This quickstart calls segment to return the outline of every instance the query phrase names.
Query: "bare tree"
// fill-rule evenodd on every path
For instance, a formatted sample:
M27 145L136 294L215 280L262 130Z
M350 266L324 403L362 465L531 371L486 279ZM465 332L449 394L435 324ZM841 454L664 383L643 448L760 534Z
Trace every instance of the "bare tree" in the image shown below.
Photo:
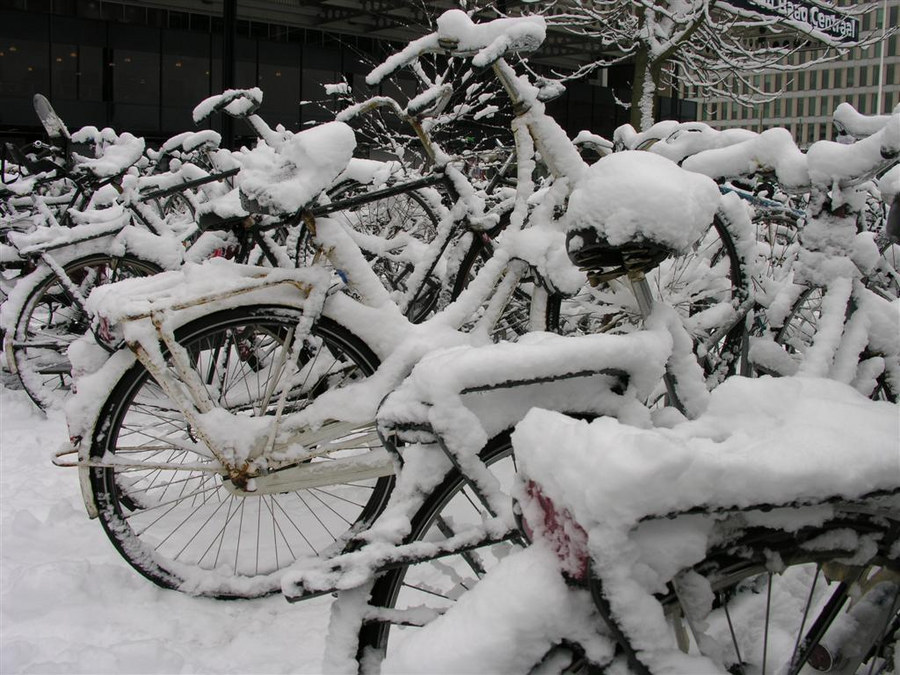
M852 48L873 43L882 38L881 31L853 43L842 42L812 28L807 31L780 18L765 17L749 12L726 11L725 3L714 0L562 0L544 9L550 25L598 43L608 55L585 65L570 77L580 77L596 69L633 60L634 72L630 105L632 125L643 130L654 123L654 101L657 93L668 88L689 87L700 97L725 97L748 106L774 99L781 92L765 90L754 82L752 76L764 70L786 72L808 68L814 64L836 59ZM861 3L851 7L839 7L835 1L817 2L819 7L858 17L877 8L880 2ZM800 65L788 63L791 53L816 46L817 52Z

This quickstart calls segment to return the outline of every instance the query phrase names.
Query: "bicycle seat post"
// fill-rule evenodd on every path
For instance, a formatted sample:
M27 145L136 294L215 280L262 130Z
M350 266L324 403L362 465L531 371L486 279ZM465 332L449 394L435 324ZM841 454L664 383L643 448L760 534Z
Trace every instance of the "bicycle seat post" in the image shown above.
M654 301L650 286L642 269L630 268L627 273L628 278L637 301L642 320L646 321L651 314ZM678 396L675 378L667 369L664 378L669 404L686 414L685 408Z
M629 269L627 273L628 278L631 284L632 290L636 298L642 319L646 320L652 311L653 299L650 287L643 270L641 269Z

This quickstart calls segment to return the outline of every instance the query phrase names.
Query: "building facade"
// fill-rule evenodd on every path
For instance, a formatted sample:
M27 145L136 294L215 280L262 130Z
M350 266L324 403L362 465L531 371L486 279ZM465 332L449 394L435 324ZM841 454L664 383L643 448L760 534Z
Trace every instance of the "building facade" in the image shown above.
M41 137L42 131L31 106L34 93L46 94L71 129L89 125L132 131L155 141L194 127L190 113L196 102L222 90L223 0L0 0L0 139L18 141ZM235 87L261 86L266 96L259 114L294 131L306 124L332 118L337 103L328 96L323 85L345 81L358 91L366 91L362 80L371 67L409 38L417 37L452 0L423 3L412 0L239 0L235 44ZM658 119L703 120L719 128L740 127L759 130L774 126L787 126L802 145L830 135L830 112L845 99L863 113L888 112L900 99L900 55L895 35L881 45L852 51L837 62L802 68L816 50L794 54L795 73L758 73L752 77L769 91L785 90L775 100L750 108L722 99L699 101L688 92L659 100ZM572 136L584 128L608 137L630 117L617 101L630 100L631 69L627 64L606 69L588 81L568 82L566 93L547 108ZM591 58L595 44L551 31L543 48L531 58L534 67L566 71ZM401 75L382 90L403 100L417 89L411 75ZM881 31L881 11L866 16L863 32ZM888 0L887 26L898 25L899 0ZM505 11L520 11L522 0L504 0Z
M788 63L798 68L793 72L762 72L752 75L752 83L770 92L781 92L774 100L749 107L721 98L698 101L698 119L718 128L742 128L759 131L775 126L788 128L799 145L805 147L817 140L833 138L831 118L835 108L842 102L848 102L861 113L869 115L889 113L900 101L900 51L898 34L894 34L867 48L854 48L837 60L803 67L821 54L821 50L813 48L795 52ZM885 13L883 4L862 18L861 35L880 35L885 29L900 26L900 0L887 0ZM683 92L689 99L693 92Z

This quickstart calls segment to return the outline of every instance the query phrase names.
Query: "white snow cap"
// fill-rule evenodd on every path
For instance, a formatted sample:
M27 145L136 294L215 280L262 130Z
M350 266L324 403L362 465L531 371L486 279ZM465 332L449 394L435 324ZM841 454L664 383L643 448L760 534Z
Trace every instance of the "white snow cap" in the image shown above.
M647 152L625 151L603 157L589 168L572 191L564 223L569 231L593 227L614 246L637 240L649 240L680 251L694 243L711 224L720 202L720 193L715 183L707 177L683 170L669 160Z
M849 386L832 380L796 377L752 379L734 376L713 391L709 408L700 418L665 429L638 429L606 416L589 423L552 412L534 409L517 426L512 438L520 470L540 483L542 490L560 506L567 508L587 531L598 523L628 528L646 516L681 511L700 505L709 507L742 508L762 503L781 504L833 496L853 498L874 490L895 488L900 482L897 448L896 405L868 400Z
M225 98L234 98L223 110L233 115L242 115L251 111L263 101L263 93L259 86L247 89L229 89L205 99L196 106L192 113L192 118L195 123L199 123L212 113L213 109Z
M241 171L241 193L257 201L262 206L273 213L289 213L297 211L330 185L349 163L356 145L354 132L347 124L340 122L329 122L295 134L276 151L262 142L246 155L246 161Z
M456 50L463 53L477 52L472 62L477 68L488 65L509 51L534 51L542 44L546 35L546 22L542 16L534 16L498 19L477 25L463 10L455 9L446 12L437 19L437 33L439 41L450 41L456 43Z

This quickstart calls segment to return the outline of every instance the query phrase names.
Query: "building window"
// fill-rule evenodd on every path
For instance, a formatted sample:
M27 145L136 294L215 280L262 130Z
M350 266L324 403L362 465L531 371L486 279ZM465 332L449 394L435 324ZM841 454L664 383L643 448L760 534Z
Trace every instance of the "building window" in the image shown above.
M846 74L847 72L846 87L849 88L853 88L855 85L855 68L852 66L847 69Z
M863 87L868 86L868 78L869 66L861 66L859 70L859 86Z
M834 79L834 84L833 82L835 88L839 89L843 87L843 73L844 73L843 69L836 69L833 71Z
M116 49L109 65L113 70L113 79L114 97L117 102L129 103L158 104L159 100L160 68L160 58L158 53L128 50Z
M77 100L78 96L79 64L79 50L77 45L71 44L58 44L51 44L51 60L50 64L51 82L51 100Z
M27 40L0 38L0 96L30 97L36 93L46 93L49 88L49 71L47 65L48 45L44 42Z
M829 89L831 85L830 84L830 71L824 69L821 73L821 89Z

